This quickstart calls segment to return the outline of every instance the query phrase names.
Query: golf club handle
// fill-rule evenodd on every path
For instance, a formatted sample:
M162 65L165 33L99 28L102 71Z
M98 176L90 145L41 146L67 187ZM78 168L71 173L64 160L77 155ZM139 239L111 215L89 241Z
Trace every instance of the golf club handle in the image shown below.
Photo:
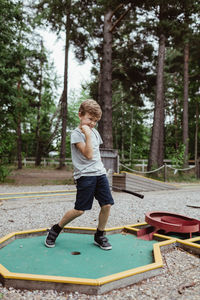
M134 192L124 189L116 187L117 186L110 186L113 188L120 191L131 194L142 199L144 198L144 195Z

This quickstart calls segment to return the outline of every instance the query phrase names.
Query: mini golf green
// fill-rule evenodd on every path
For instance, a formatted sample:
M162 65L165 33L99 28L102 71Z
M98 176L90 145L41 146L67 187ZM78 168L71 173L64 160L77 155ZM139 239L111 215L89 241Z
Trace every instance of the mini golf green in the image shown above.
M4 247L0 249L0 263L11 272L16 273L36 274L40 275L61 276L83 278L89 278L94 279L150 264L154 262L153 252L153 245L157 241L144 241L131 234L125 234L121 233L108 235L109 241L111 242L113 249L108 251L103 250L93 244L93 235L89 234L67 233L62 233L57 240L55 248L48 248L44 246L44 236L40 236L16 239Z

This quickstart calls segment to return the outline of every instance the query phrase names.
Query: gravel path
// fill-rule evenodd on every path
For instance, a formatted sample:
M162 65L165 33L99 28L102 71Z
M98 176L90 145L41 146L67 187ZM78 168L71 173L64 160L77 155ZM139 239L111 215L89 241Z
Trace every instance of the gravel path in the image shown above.
M172 300L176 299L193 300L200 300L200 258L190 254L180 249L176 248L163 255L164 266L162 275L158 276L119 290L114 290L101 296L89 296L78 292L74 293L63 293L50 290L46 291L22 291L11 288L7 289L0 284L0 299L27 300L43 300L86 299L94 300L99 299L137 299L135 300L150 299ZM120 226L144 221L145 213L149 211L167 211L182 214L200 220L200 209L187 207L187 205L195 205L200 206L200 185L182 185L178 190L174 190L150 192L144 192L144 199L137 198L129 194L112 192L116 203L112 208L107 227ZM60 219L65 211L73 207L75 195L64 196L24 198L6 200L0 201L0 237L11 232L29 229L42 228L49 227ZM74 189L74 186L25 186L21 187L0 185L0 194L5 193L14 193L44 191L54 191L70 189ZM95 201L92 211L87 212L82 216L72 222L70 226L79 226L96 227L99 209L98 205Z

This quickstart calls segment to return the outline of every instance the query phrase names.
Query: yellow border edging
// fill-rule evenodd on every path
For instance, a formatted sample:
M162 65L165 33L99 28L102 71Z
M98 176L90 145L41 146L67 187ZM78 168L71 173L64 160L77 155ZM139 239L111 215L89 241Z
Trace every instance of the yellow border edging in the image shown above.
M121 272L119 273L96 279L78 278L69 277L40 275L29 274L19 273L13 273L8 270L2 265L0 265L0 272L3 277L9 279L17 279L41 281L52 282L69 283L85 285L99 285L107 283L113 281L121 279L151 270L162 267L163 263L162 262L161 254L159 248L154 247L154 258L155 262L151 264ZM47 230L43 228L44 229L39 229L16 232L9 234L0 240L0 243L4 242L10 238L14 237L14 236L45 231ZM80 231L85 230L89 230L93 231L97 228L83 227L70 227L66 226L65 229L80 230ZM123 230L124 226L116 227L107 229L107 231Z
M194 238L192 239L184 240L176 239L177 242L194 248L200 249L200 244L192 243L194 242L196 238ZM194 241L191 241L192 240Z
M115 274L104 277L102 277L98 279L100 283L101 284L105 284L113 281L122 279L135 275L149 271L159 268L163 267L163 263L160 247L168 245L177 242L173 239L170 240L159 242L153 245L153 249L154 257L155 262L150 264L132 269Z
M96 279L70 277L41 275L30 274L20 273L13 273L8 270L2 265L0 263L0 273L4 278L11 279L28 280L48 282L67 283L83 285L88 285L97 286L101 285L118 280L149 271L159 268L163 267L163 261L161 251L161 247L176 243L177 242L188 245L188 246L200 248L200 245L196 245L190 241L184 241L166 236L158 234L153 234L165 239L165 241L158 242L153 245L154 263L139 267L107 276ZM0 244L15 236L19 235L28 234L46 231L46 227L41 229L29 230L25 231L15 232L11 233L0 239ZM146 223L138 223L135 224L124 226L109 228L105 231L109 232L119 230L128 229L136 233L139 229L134 227L148 224ZM97 228L85 227L72 227L66 226L65 229L80 230L78 231L87 230L95 231ZM200 239L200 237L191 239L194 241Z
M185 240L188 241L193 242L200 241L200 236L199 236Z
M8 193L0 193L0 197L2 195L17 195L32 194L38 194L42 193L40 194L51 193L70 192L76 192L76 190L58 190L56 191L46 191L30 192L22 192L16 193L18 192L14 193L16 192Z
M36 195L30 196L32 195L26 196L20 196L12 197L0 198L0 200L4 200L5 202L5 200L14 199L19 199L30 198L34 198L38 197L37 198L47 197L60 196L64 196L73 195L76 193L74 192L72 193L71 193L63 194L65 193L61 194L57 194L57 193L45 195Z
M200 240L200 236L196 237L183 240L175 237L168 236L164 234L154 233L154 235L152 236L159 237L165 239L172 240L170 239L174 239L178 242L185 242L185 243L189 242L193 243L192 242L198 241ZM126 229L131 230L135 232L139 231L139 229L135 227L137 227L147 225L149 224L145 222L143 223L138 223L131 225L127 225L123 227ZM194 244L194 246L198 246L195 248L199 248L200 246L200 245Z

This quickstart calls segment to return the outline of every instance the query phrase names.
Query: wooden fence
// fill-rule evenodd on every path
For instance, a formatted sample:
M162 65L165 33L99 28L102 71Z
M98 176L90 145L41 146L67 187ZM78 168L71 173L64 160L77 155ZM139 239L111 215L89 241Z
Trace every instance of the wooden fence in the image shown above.
M51 158L47 157L49 158L42 158L41 163L41 165L45 167L48 166L54 166L59 165L60 161L59 163L59 158ZM25 166L31 165L35 165L35 157L29 157L27 158L23 158L22 163ZM72 161L71 158L66 158L65 162L67 166L68 165L72 165ZM14 161L15 164L17 164L17 161Z
M148 160L146 159L136 159L130 163L130 161L120 161L120 162L128 167L134 164L134 167L139 167L139 171L144 172L145 172L147 168ZM59 158L55 158L47 157L46 158L42 158L41 163L41 165L46 166L60 165L59 164ZM30 165L34 165L35 163L35 157L34 157L23 158L22 162L24 166ZM66 158L65 162L67 166L68 165L72 165L72 161L71 158ZM172 167L171 160L164 160L164 165L165 163L168 167ZM193 160L189 160L189 167L194 167L195 163L195 161ZM14 162L17 163L17 161ZM134 163L135 162L137 163Z

